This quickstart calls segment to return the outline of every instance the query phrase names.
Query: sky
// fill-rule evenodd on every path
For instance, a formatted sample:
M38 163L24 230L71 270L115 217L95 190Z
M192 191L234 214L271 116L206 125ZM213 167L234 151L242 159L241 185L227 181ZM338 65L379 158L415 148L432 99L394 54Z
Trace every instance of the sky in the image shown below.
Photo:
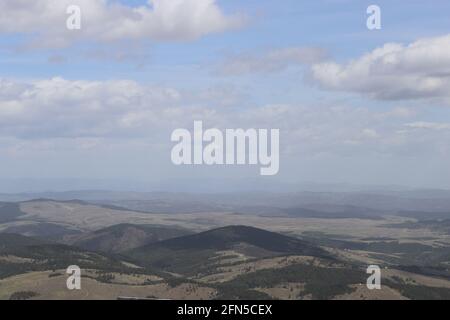
M232 191L244 186L248 189L286 191L308 183L370 185L399 185L416 188L450 188L450 1L392 1L206 0L1 0L0 8L0 192L82 189L121 189L182 191L213 190ZM259 177L259 166L174 166L171 160L171 132L179 128L192 129L194 121L200 120L209 128L260 128L280 130L280 170L277 176ZM368 6L374 4L381 8L381 30L368 30L366 23ZM67 9L71 4L81 8L81 30L70 30L66 27Z

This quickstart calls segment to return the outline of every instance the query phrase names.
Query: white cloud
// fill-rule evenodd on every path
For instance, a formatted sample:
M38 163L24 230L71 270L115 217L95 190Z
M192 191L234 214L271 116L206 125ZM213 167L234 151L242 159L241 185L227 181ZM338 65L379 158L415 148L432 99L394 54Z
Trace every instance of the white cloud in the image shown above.
M242 14L227 15L221 10L215 0L150 0L146 6L133 7L105 0L1 0L0 5L0 34L27 34L33 38L32 46L49 46L53 47L66 46L77 40L86 40L110 42L128 39L165 40L189 40L196 39L209 34L221 32L240 27L246 19ZM81 30L69 31L66 27L66 21L68 17L66 10L69 5L78 5L81 9L82 24Z
M292 66L297 65L307 65L321 61L328 55L325 50L319 48L307 47L292 47L290 48L285 48L272 50L258 55L256 54L241 54L230 57L218 68L217 72L222 75L239 75L259 73L270 73L283 71Z
M438 130L449 130L450 128L450 123L442 123L432 122L428 122L420 121L422 122L419 122L409 123L404 126L411 129L419 129Z
M0 80L0 153L14 154L44 150L63 150L74 148L88 150L115 144L125 145L129 143L151 150L157 146L170 146L170 133L176 128L191 128L195 120L202 120L207 127L228 128L276 128L281 130L281 147L283 153L297 156L326 155L347 156L351 155L431 153L440 150L450 151L445 145L450 136L450 125L421 122L418 116L403 108L392 113L361 107L318 105L311 106L288 104L241 108L233 107L245 105L247 99L238 92L230 101L233 91L222 87L212 88L205 91L185 91L172 88L141 84L127 80L95 81L73 81L60 78L30 81ZM405 117L411 120L405 127ZM416 130L421 128L438 130Z
M149 124L156 123L157 114L163 106L174 104L179 100L179 94L175 89L154 87L144 87L132 81L108 81L104 82L88 81L70 81L60 78L20 83L4 80L0 82L0 134L7 136L13 136L25 139L54 138L63 137L96 137L128 134L121 131L120 123L127 123L126 119L133 113L138 113L146 116Z
M318 63L312 66L312 78L325 89L353 92L367 95L373 98L392 100L426 98L437 98L448 99L450 95L450 34L444 36L419 40L408 45L390 43L369 53L346 64L340 64L333 62Z

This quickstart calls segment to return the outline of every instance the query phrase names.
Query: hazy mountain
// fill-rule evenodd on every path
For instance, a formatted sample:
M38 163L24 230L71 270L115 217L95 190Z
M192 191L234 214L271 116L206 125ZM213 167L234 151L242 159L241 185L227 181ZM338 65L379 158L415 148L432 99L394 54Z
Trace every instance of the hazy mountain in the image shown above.
M397 213L399 216L412 218L420 220L429 220L434 219L432 220L450 219L450 210L448 211L437 211L433 212L423 211L400 211Z
M320 211L325 207L339 206L394 213L398 211L450 211L450 191L426 189L422 190L405 190L376 189L360 191L334 191L330 192L308 191L279 193L259 192L209 193L178 193L156 192L127 192L94 190L76 191L12 194L0 194L0 200L7 201L21 201L42 198L52 199L62 201L77 199L97 204L118 206L132 210L161 213L181 213L223 211L232 211L246 213L251 213L257 210L264 212L274 209L302 208Z

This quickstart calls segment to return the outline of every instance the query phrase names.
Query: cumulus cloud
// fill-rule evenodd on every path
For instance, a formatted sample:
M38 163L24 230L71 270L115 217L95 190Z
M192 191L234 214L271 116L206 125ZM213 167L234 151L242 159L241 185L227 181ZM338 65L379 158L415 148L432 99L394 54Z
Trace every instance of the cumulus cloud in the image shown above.
M389 43L345 64L330 62L319 63L312 66L312 78L321 86L326 89L364 94L376 99L389 100L430 98L439 98L445 100L450 97L450 34L443 36L418 40L408 45Z
M259 73L271 73L284 71L291 66L297 65L307 65L321 61L323 61L327 55L326 51L324 49L311 47L292 47L290 48L285 48L272 50L261 54L241 54L230 57L219 66L217 73L221 75L226 75L230 76Z
M66 138L74 139L83 138L95 139L99 138L116 139L145 139L155 141L166 141L170 130L180 127L191 126L194 120L203 119L216 123L221 123L222 119L228 119L233 115L227 115L228 105L240 105L241 93L232 88L212 87L195 92L154 85L144 84L129 80L94 81L72 80L57 77L31 81L0 80L0 138L15 138L25 140L53 139Z
M149 150L159 146L170 147L170 133L176 128L192 128L194 120L203 120L205 127L228 128L276 128L281 130L281 153L299 156L327 154L345 156L357 154L379 154L412 153L435 152L434 147L449 151L444 142L450 140L450 130L444 131L450 125L420 122L420 116L401 106L394 113L362 107L327 105L276 104L238 108L245 103L245 97L231 88L213 87L206 90L190 91L139 83L127 80L93 81L69 80L61 78L28 81L0 80L0 153L14 154L39 150L61 150L65 152L71 148L88 150L109 145L132 145ZM435 128L440 130L416 130L419 128ZM411 122L405 127L406 117Z
M0 34L26 34L33 38L33 46L66 46L79 39L106 42L135 39L172 40L189 40L196 39L209 34L221 32L240 27L245 22L245 17L240 14L226 15L214 0L149 0L146 6L131 7L120 3L103 0L1 0L0 5ZM81 30L71 31L66 28L66 21L69 16L66 12L67 8L72 5L78 5L81 9Z
M147 124L151 125L157 122L157 112L163 112L162 107L176 103L180 94L175 90L168 88L144 87L132 81L108 81L104 82L86 81L70 81L60 78L51 79L20 83L4 80L0 82L0 131L3 136L14 136L25 139L53 138L66 137L97 137L128 134L124 130L132 126L139 127L140 123L132 119L133 115L139 115L147 120Z

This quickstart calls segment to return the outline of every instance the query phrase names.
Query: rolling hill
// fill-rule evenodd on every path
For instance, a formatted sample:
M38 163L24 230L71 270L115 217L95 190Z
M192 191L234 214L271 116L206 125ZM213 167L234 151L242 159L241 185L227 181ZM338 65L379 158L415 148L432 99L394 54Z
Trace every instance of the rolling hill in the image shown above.
M330 256L324 249L307 241L252 227L242 226L230 226L195 234L183 235L186 231L154 226L138 226L123 224L84 234L86 243L97 248L118 249L115 245L122 241L128 246L143 241L155 241L164 237L180 236L155 242L116 254L95 252L86 249L37 238L5 233L0 233L0 297L22 297L24 293L34 293L28 297L52 299L60 297L83 299L109 298L114 299L120 296L195 299L349 299L381 298L396 299L413 298L449 299L450 293L450 282L431 269L416 270L412 268L397 269L389 268L384 269L383 290L375 293L365 290L364 282L367 277L364 267ZM81 266L83 279L83 291L72 293L65 289L66 274L64 269L73 264Z
M24 236L33 237L42 239L46 240L59 241L64 241L65 238L81 234L82 231L71 228L61 224L48 223L42 222L29 222L27 223L23 223L16 225L11 225L6 227L0 231L2 233L18 234Z
M25 213L21 211L19 204L15 203L0 202L0 223L4 223L12 221L23 215L25 215Z
M264 230L252 227L244 226L229 226L208 231L196 234L167 240L154 245L157 246L175 250L192 249L198 249L203 250L207 249L220 250L224 250L231 249L239 244L245 244L263 249L268 252L279 253L292 253L308 255L320 255L325 252L305 241L304 241L277 233Z
M85 250L76 247L65 245L30 237L14 234L6 234L0 234L0 278L33 271L42 271L64 269L71 265L77 265L84 269L91 269L107 271L118 270L116 271L126 272L130 269L120 260L111 256L103 255Z
M0 254L7 254L16 249L25 247L30 246L46 244L47 242L36 238L28 237L16 234L8 233L0 234Z
M194 273L203 272L208 269L214 268L214 259L224 254L230 256L243 256L249 259L272 257L284 255L300 255L329 258L328 254L324 250L305 241L272 232L245 226L229 226L200 233L166 240L137 248L126 253L130 257L136 260L136 262L147 266L189 275Z
M161 226L147 225L121 224L76 236L69 242L73 245L87 250L110 253L119 253L152 243L189 234L189 231L178 228L174 228Z

